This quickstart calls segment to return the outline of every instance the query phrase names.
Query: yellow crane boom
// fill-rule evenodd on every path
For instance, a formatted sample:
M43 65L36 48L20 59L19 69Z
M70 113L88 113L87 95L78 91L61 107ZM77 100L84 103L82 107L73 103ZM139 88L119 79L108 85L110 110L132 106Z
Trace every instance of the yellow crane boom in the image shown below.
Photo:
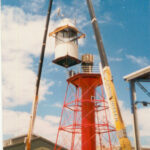
M109 101L115 123L116 130L117 132L117 136L119 140L120 144L122 150L130 150L132 149L131 144L128 138L126 133L126 129L121 115L120 110L118 103L118 101L112 76L110 68L108 64L108 63L104 48L103 43L100 32L97 21L94 10L92 3L92 0L86 0L87 2L88 7L94 31L97 44L100 56L102 66L100 70L101 70L103 78L103 83L104 85L107 98Z
M118 102L117 95L115 89L115 87L113 81L112 75L110 69L110 67L108 66L103 69L101 68L103 67L100 67L103 83L106 95L110 105L113 116L114 121L116 129L118 139L119 139L120 146L122 150L130 150L132 149L131 144L128 138L126 133L126 129L123 121L122 118L119 107Z
M49 3L49 5L47 15L45 28L43 40L41 52L39 64L37 79L36 84L36 90L35 97L33 103L32 109L32 113L31 115L29 128L26 141L26 145L25 150L30 150L31 148L31 139L34 127L35 120L36 116L37 109L39 96L38 97L39 93L39 89L41 76L43 64L45 51L46 43L48 29L50 17L52 6L53 0L50 0Z

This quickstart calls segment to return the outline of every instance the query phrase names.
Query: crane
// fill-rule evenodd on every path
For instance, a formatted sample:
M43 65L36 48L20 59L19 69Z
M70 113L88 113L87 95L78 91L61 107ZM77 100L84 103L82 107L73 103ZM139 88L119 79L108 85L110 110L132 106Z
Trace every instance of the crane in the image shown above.
M113 114L113 118L115 122L116 132L117 130L117 136L119 140L120 146L122 150L130 150L132 149L131 144L128 138L126 133L126 129L121 115L118 103L117 95L115 89L111 72L107 59L103 43L102 39L98 25L94 10L92 2L92 0L86 0L87 2L88 7L91 19L91 22L93 27L98 48L101 61L102 69L101 71L102 73L103 82L107 98L109 101L111 109Z
M32 113L31 115L29 128L26 140L26 145L25 149L28 150L32 149L31 148L31 138L34 126L35 118L36 118L36 114L38 102L39 96L38 98L39 93L39 89L41 76L43 64L45 51L46 42L48 29L50 17L52 6L53 0L50 0L49 3L49 5L47 15L45 28L43 40L41 53L40 58L38 72L36 84L36 88L35 97L33 103L32 109Z

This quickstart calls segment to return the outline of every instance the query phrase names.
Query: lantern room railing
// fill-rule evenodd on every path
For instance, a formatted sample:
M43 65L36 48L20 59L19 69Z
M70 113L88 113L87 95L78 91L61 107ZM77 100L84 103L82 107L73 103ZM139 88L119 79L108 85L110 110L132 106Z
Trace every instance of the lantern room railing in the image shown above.
M84 73L91 74L100 73L99 66L97 65L93 65L85 66L79 65L81 66L77 66L72 69L71 69L67 71L68 75L68 77L71 77L79 73L83 73L86 74Z

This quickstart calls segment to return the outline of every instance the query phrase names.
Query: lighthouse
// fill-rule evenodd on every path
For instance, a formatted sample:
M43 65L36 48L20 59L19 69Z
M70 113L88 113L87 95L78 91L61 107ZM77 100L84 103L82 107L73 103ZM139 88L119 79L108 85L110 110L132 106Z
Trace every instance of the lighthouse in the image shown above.
M109 148L109 150L113 150L113 145L111 137L111 133L115 132L115 128L110 124L107 111L110 109L104 95L103 88L103 84L99 68L99 66L94 66L94 56L88 53L82 55L81 59L79 58L78 53L78 40L86 35L79 31L75 25L74 25L70 19L63 19L59 24L54 31L49 34L49 36L53 36L55 39L55 57L53 61L56 64L65 68L68 68L80 64L78 65L80 69L69 72L69 75L67 79L67 86L61 115L56 140L56 144L54 150L61 150L61 147L56 146L59 144L66 147L70 150L96 150L98 146L102 149L103 148ZM67 134L61 136L62 132ZM62 141L63 138L68 140L64 140L64 144ZM97 88L99 88L100 92L97 92Z

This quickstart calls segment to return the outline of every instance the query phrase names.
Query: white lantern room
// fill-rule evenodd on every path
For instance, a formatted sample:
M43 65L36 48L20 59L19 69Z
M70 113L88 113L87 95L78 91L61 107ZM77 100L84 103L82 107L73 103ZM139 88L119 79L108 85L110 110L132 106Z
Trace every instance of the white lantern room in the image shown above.
M85 34L79 32L75 25L71 22L73 21L69 19L62 19L57 28L52 32L48 35L51 36L53 36L55 39L55 60L54 58L53 63L64 67L67 68L80 63L81 62L78 57L78 40L85 37Z

